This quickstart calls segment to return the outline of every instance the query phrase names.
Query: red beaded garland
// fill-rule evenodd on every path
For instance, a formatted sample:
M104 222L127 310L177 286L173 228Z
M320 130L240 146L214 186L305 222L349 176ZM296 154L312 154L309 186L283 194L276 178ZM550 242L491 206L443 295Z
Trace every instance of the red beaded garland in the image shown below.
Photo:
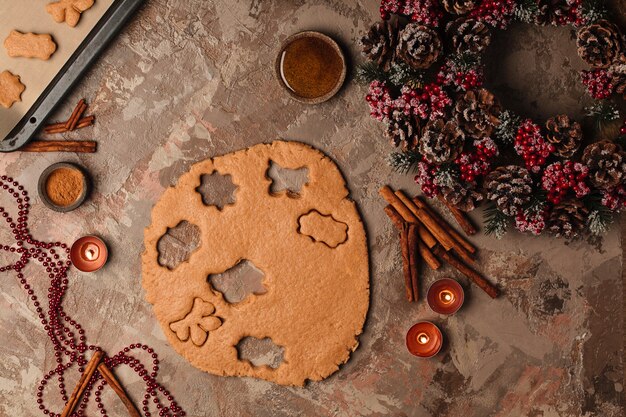
M62 302L69 283L68 272L71 266L69 259L69 248L65 243L57 242L52 243L40 241L33 238L28 229L28 216L30 208L30 199L25 188L11 177L2 174L0 178L0 188L15 199L18 217L14 219L4 207L0 207L0 213L10 228L16 245L0 244L0 251L19 254L19 261L0 267L0 272L13 271L31 300L42 325L53 345L56 367L47 372L41 380L36 393L38 407L45 416L60 417L60 413L55 413L45 406L43 397L50 380L56 376L58 383L59 395L64 404L69 398L65 383L65 372L76 365L78 372L82 373L87 362L85 352L90 351L101 350L97 345L88 344L84 329L63 310ZM105 362L109 368L113 369L121 365L127 365L139 375L146 384L146 388L142 410L147 417L151 415L148 400L152 397L160 416L185 416L186 414L178 405L171 394L156 381L159 368L158 356L151 347L137 342L124 348L114 356L105 358ZM39 263L45 270L50 281L47 291L48 308L45 312L38 298L25 276L23 270L31 262ZM106 383L99 373L95 373L89 383L82 400L72 416L83 416L93 389L97 407L104 417L108 414L100 399L102 391ZM134 350L142 350L151 355L153 367L150 374L139 360L129 354ZM161 402L159 395L163 396L170 404L165 407Z

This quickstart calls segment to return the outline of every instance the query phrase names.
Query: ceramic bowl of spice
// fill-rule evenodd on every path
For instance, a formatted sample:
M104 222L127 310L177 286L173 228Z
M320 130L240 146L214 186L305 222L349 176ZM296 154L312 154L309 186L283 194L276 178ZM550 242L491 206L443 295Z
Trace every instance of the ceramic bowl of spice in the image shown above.
M311 31L305 31L293 35L286 39L283 43L275 63L275 69L279 82L294 99L309 104L317 104L328 100L338 92L345 81L346 73L346 63L344 55L340 47L332 38L319 32Z
M83 168L71 163L64 162L54 164L44 170L39 179L38 186L39 195L45 205L53 210L60 212L66 212L74 210L84 202L89 192L89 181L86 173Z

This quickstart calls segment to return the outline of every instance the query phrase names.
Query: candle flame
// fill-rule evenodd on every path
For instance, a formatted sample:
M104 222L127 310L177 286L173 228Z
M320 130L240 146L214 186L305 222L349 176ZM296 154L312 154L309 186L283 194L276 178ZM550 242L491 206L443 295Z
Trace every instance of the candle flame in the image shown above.
M439 293L439 297L442 303L446 304L450 304L451 303L455 300L455 296L454 295L451 291L447 290L444 290Z
M425 344L429 342L430 338L426 333L420 333L417 335L417 339L418 343L423 344Z
M99 249L97 245L91 243L87 243L83 248L82 254L84 259L88 261L93 261L99 258Z

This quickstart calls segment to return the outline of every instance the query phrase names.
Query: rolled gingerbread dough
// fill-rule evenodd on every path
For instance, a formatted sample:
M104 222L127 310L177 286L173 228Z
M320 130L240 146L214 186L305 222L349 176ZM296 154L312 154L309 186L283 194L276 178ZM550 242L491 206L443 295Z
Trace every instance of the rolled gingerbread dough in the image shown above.
M337 166L320 151L299 142L274 141L198 163L179 179L177 185L166 190L153 209L151 223L145 231L145 251L142 256L143 284L147 297L167 338L176 351L198 368L217 375L255 377L285 385L302 385L308 380L322 380L336 371L357 347L369 305L369 261L365 230L354 202L349 199L345 182ZM209 276L224 273L244 260L250 262L263 273L264 294L251 293L240 302L229 304L221 292L211 286ZM201 230L199 246L173 269L160 265L158 243L163 236L183 221L194 224ZM284 349L283 362L275 369L269 366L254 366L250 361L240 359L236 347L245 337L268 338ZM201 176L216 173L230 177L236 188L234 203L220 208L206 204L197 189L201 184ZM291 192L271 193L272 180L267 174L272 161L285 169L297 170L306 167L309 177L296 196ZM310 217L307 234L301 233L302 220Z

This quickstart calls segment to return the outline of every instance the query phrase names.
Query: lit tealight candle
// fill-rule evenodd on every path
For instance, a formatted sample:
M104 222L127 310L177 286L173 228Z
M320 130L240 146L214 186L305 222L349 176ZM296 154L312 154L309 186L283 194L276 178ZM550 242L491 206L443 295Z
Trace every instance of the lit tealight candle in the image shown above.
M427 301L432 310L440 314L452 314L459 310L464 301L464 291L460 284L454 280L449 278L445 278L436 281L431 285L427 293Z
M433 323L424 321L414 324L407 333L406 338L406 346L410 353L419 357L431 357L437 354L442 347L443 339L443 335L437 326Z
M70 252L70 258L74 266L78 269L84 272L93 272L98 270L103 267L107 260L108 256L108 251L104 242L99 238L95 236L86 236L77 240L72 246Z

